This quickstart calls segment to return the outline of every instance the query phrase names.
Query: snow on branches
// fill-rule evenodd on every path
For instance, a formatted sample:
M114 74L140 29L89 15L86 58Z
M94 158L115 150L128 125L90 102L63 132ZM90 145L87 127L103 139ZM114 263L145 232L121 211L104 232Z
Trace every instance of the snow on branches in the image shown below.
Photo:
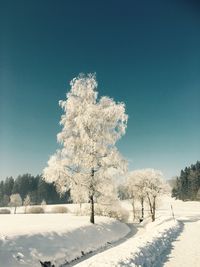
M168 192L168 187L165 181L164 181L162 172L158 170L152 169L143 169L139 170L136 170L129 173L127 180L127 186L129 194L132 200L133 210L133 215L135 210L134 206L135 202L135 199L139 199L139 200L141 204L141 217L143 221L144 215L144 200L146 200L149 205L150 213L153 221L155 220L156 202L157 198L161 195Z
M117 103L112 99L108 97L104 97L98 98L96 75L90 74L88 75L80 75L71 81L71 90L68 92L64 101L58 101L64 112L61 118L60 123L62 127L62 131L57 136L58 142L61 146L53 156L51 156L48 162L48 166L44 169L43 174L44 179L48 182L54 182L60 192L70 189L73 191L72 197L77 200L76 194L80 194L80 198L86 194L91 204L91 222L94 222L94 198L103 194L105 188L113 184L113 177L126 171L127 164L120 154L115 145L118 140L124 135L126 130L128 117L125 113L125 107L124 103ZM85 193L81 192L83 189Z
M10 201L9 206L14 207L14 214L16 214L16 211L17 207L21 206L22 204L22 200L20 194L16 193L18 194L12 194L10 197Z

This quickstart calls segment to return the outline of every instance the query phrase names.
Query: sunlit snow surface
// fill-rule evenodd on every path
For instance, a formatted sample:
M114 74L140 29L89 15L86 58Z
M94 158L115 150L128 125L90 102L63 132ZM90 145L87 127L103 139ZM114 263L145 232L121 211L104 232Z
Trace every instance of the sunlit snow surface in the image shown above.
M188 202L176 201L166 196L162 201L161 205L157 214L157 218L156 222L147 224L138 231L136 235L125 242L114 248L94 256L89 259L78 264L77 267L98 267L102 266L109 267L119 266L144 267L199 267L200 257L200 211L200 202ZM172 215L172 208L176 218L178 222L173 220Z
M176 201L168 197L164 197L157 213L157 217L156 222L152 223L146 220L143 224L138 225L137 232L119 244L102 252L98 251L90 258L84 256L88 252L93 251L103 246L109 242L117 240L125 236L129 230L127 226L112 219L96 217L97 225L91 225L88 221L88 217L79 217L68 214L34 214L0 215L0 267L40 266L39 260L50 260L54 262L56 267L58 267L66 261L83 256L82 261L76 263L76 267L111 267L115 266L166 267L199 267L200 257L200 202L188 202ZM131 205L125 202L122 204L126 209L131 209ZM178 222L172 218L172 214L171 205L172 205L175 216Z
M40 266L39 260L48 260L56 262L56 267L60 264L66 261L70 261L81 256L83 252L86 253L95 250L109 242L114 241L126 235L130 230L127 226L113 219L102 217L96 218L96 225L90 225L88 217L81 216L81 217L65 214L12 214L8 215L0 215L0 267L34 266L35 267Z

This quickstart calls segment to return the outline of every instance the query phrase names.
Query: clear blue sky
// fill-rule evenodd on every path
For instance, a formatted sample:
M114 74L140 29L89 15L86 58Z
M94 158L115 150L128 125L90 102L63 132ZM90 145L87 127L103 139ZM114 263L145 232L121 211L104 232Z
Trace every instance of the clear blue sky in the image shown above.
M99 1L55 0L20 0L16 1L0 0L0 180L11 175L15 176L27 172L34 174L40 173L45 166L48 158L57 149L56 135L59 131L59 122L61 111L58 105L58 101L64 98L69 86L69 81L81 72L96 72L99 85L99 95L108 95L118 101L125 101L129 117L127 133L121 140L118 146L123 155L129 160L130 169L150 167L161 169L164 173L166 178L179 174L180 169L200 159L200 6L199 1L189 0L160 0L156 1L130 0L103 0Z

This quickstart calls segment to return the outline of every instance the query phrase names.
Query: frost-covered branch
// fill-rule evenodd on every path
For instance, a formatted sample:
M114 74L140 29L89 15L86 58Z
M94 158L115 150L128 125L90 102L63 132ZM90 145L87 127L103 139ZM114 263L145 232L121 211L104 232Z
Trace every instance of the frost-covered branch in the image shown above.
M127 167L126 161L122 157L115 146L117 141L124 135L126 130L128 117L125 113L125 105L122 103L117 103L112 99L108 97L104 97L98 98L96 77L90 73L88 76L81 75L71 81L71 89L66 96L66 100L58 102L64 112L60 122L62 129L57 136L58 143L62 146L48 161L48 165L43 172L44 179L48 182L54 182L60 192L70 189L73 191L72 198L77 199L76 193L81 195L84 190L84 199L87 194L87 196L92 206L91 211L91 222L94 222L94 210L93 212L94 197L98 197L105 192L105 186L112 186L114 177L125 172Z

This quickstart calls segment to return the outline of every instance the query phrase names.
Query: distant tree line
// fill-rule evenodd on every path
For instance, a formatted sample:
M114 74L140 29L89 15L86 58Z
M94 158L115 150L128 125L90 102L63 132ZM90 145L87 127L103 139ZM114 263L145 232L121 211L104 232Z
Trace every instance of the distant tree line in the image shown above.
M19 194L21 197L23 202L27 195L30 197L31 204L37 205L41 203L44 199L45 200L47 204L59 204L66 203L70 202L70 194L68 190L62 197L59 193L57 193L55 185L47 183L42 179L41 175L33 176L30 174L22 174L24 175L20 175L15 179L12 177L7 177L5 180L0 182L0 205L1 207L5 206L9 206L8 205L10 201L10 196L13 194Z
M181 170L180 176L176 178L175 186L173 187L172 192L172 196L182 200L200 200L200 161L196 161L198 162L195 164L193 164L189 167L187 167L183 170Z

